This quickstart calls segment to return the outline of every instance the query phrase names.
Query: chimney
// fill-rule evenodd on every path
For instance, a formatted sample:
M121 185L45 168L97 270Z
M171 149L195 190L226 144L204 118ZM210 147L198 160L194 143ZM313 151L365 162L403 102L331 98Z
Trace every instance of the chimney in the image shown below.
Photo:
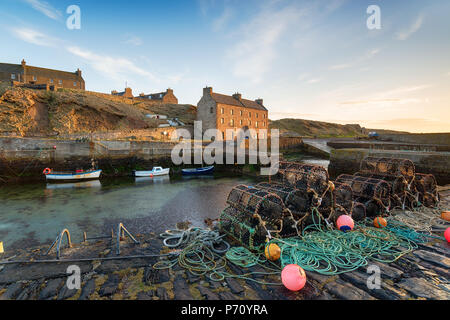
M25 67L26 65L26 61L23 59L21 63L22 67Z
M208 95L211 95L213 91L213 88L211 87L205 87L203 90L203 94L204 96Z
M234 95L233 93L233 98L235 98L237 100L241 100L241 94L239 93L235 93Z
M80 77L82 76L82 73L80 69L78 68L76 72L77 76Z
M125 87L125 92L124 97L128 97L131 98L133 97L132 90L131 88L127 87L126 89Z
M112 96L113 95L116 95L118 92L115 90L111 91Z
M263 106L263 99L259 98L260 99L256 99L255 102L260 105Z
M169 88L166 90L167 95L168 94L172 94L173 96L173 89Z
M144 97L145 95L145 93L140 93L139 95L140 97Z

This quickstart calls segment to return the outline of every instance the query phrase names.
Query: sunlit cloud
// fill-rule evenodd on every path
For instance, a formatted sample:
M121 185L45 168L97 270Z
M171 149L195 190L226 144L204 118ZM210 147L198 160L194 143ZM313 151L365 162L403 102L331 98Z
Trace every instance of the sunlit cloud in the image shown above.
M59 40L40 32L33 29L25 28L13 28L11 30L14 36L26 42L40 46L53 47L59 42Z
M25 0L25 2L26 2L30 5L36 10L40 12L49 18L53 19L54 20L60 20L62 17L62 13L58 10L52 7L48 2L39 0Z
M407 39L413 34L419 30L422 26L424 21L424 18L421 14L412 24L408 29L401 31L397 32L396 35L396 39L401 40L403 40L402 41Z
M103 55L99 54L74 46L70 46L66 48L68 52L83 59L88 63L96 70L117 80L121 80L126 79L126 76L131 74L145 77L149 78L154 81L159 81L159 79L151 73L144 69L139 67L134 63L126 58L118 57L114 57L107 55Z
M319 82L322 80L319 78L314 78L316 79L311 79L307 81L307 83L312 84L314 84Z
M329 68L331 70L341 70L350 68L360 64L369 60L376 56L381 50L377 48L376 48L367 52L362 56L356 59L352 62L334 65Z

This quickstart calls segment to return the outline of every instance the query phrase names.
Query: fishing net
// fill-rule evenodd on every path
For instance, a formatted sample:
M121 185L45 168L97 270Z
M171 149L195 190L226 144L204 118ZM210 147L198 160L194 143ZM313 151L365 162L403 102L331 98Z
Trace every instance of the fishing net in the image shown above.
M282 183L295 188L298 189L307 191L312 190L319 195L323 195L326 191L328 187L328 183L329 179L328 173L326 169L320 166L315 165L303 164L292 162L280 162L279 167L279 173L281 176Z

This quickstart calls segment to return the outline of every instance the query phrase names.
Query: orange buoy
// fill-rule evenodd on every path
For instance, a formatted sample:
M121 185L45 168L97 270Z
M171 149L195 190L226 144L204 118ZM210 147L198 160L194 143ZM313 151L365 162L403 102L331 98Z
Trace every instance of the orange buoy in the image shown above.
M281 255L281 250L279 246L273 243L266 245L265 250L265 255L267 259L271 261L275 261L279 259Z
M44 168L43 174L47 175L51 173L51 169L50 168L46 168L45 170Z
M441 217L443 220L450 221L450 211L444 211L441 213Z
M376 217L373 222L375 227L378 228L383 228L387 226L387 222L384 218L380 216L381 217Z

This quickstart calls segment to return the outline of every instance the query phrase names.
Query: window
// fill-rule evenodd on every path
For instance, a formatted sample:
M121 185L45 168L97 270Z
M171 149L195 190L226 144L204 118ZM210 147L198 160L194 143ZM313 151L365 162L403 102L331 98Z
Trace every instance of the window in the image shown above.
M230 111L231 116L232 115L234 115L234 110L232 108Z
M240 120L240 124L242 127L243 122L244 121Z
M224 108L221 108L221 114L224 114Z
M243 112L244 111L240 110L240 116L244 115L243 114Z
M63 83L63 81L61 80L59 80L59 85L62 85Z
M249 112L249 118L251 118L251 112Z
M258 128L258 122L256 120L255 127Z
M212 115L213 111L213 107L210 108L210 112Z
M33 81L37 81L37 76L33 76Z
M251 120L249 120L249 124L251 127L252 123Z
M221 118L221 124L224 124L224 118Z
M256 112L256 118L260 117L259 116L258 112L257 114Z
M74 85L75 86L77 86L77 82L75 80Z
M16 75L15 74L11 74L11 79L14 80L16 79Z
M264 120L266 118L266 114L264 114L263 116Z
M263 127L267 126L266 125L265 121L264 123L263 121Z
M50 84L53 84L54 81L52 80L54 79L50 79L49 83L50 81Z
M230 121L230 125L233 126L234 126L234 119L231 119Z

